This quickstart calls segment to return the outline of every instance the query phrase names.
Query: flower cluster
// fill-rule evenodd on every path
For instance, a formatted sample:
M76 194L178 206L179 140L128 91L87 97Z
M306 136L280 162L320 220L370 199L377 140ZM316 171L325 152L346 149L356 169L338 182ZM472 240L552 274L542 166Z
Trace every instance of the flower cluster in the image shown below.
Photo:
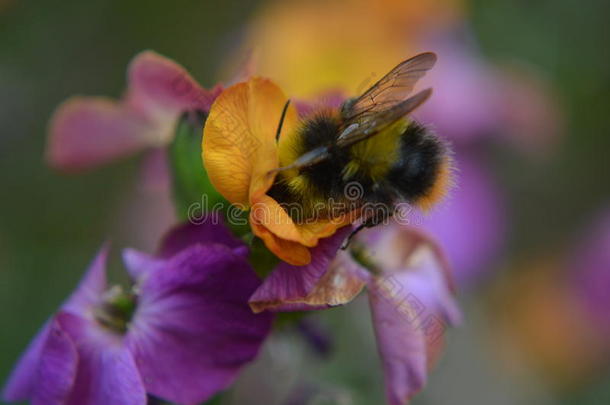
M456 282L462 289L474 285L494 268L493 262L503 250L509 224L507 202L491 169L487 166L488 154L481 152L490 141L507 143L525 153L544 153L551 148L560 134L561 118L556 99L541 76L521 66L504 66L490 63L481 55L461 1L445 0L429 2L416 2L397 0L329 0L321 7L314 2L269 2L249 25L245 48L257 49L259 72L276 80L292 97L334 99L336 94L351 97L362 93L407 54L413 54L423 50L432 50L440 56L437 65L423 80L434 89L434 96L415 112L415 118L431 125L440 136L451 140L456 162L459 187L444 203L428 215L413 218L413 222L430 232L444 248L454 268Z
M120 101L97 98L72 98L59 107L52 120L46 158L57 169L70 171L88 169L146 148L169 150L163 169L170 173L179 210L189 206L192 195L214 196L215 201L231 203L247 216L249 227L224 222L225 211L203 214L196 223L179 224L163 238L154 256L127 248L122 256L130 281L129 286L110 286L106 280L107 246L101 249L73 294L56 311L29 346L7 382L3 395L7 401L30 400L33 404L82 405L114 404L143 405L152 397L178 404L199 404L229 387L246 364L253 361L270 331L274 313L319 310L349 303L366 287L390 405L403 405L425 385L427 371L438 357L445 328L458 323L461 316L454 300L450 271L441 249L431 237L411 227L392 223L352 237L359 214L349 213L304 223L296 222L269 193L279 166L278 143L290 142L304 116L316 108L312 104L298 99L290 105L281 89L269 79L252 77L226 88L220 85L206 91L178 64L149 50L136 56L129 67L127 92ZM327 104L336 109L342 96ZM284 123L278 135L278 121ZM339 249L349 241L348 249Z

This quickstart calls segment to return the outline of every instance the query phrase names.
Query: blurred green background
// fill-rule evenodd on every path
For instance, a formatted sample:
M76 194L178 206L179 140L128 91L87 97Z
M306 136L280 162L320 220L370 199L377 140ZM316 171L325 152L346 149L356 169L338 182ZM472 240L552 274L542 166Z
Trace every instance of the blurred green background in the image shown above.
M134 54L144 49L153 49L182 63L205 86L214 84L224 57L240 42L243 25L262 1L145 1L0 1L0 300L0 348L0 378L4 379L30 338L72 289L101 242L111 239L119 246L147 247L145 242L131 238L127 222L121 220L138 177L138 159L131 159L84 175L64 176L47 169L43 160L47 123L55 107L70 95L83 94L119 96L125 84L125 67ZM549 79L564 110L565 136L550 159L525 158L511 151L495 150L491 164L509 198L511 229L507 259L499 267L505 268L537 253L568 243L573 232L585 225L610 197L610 159L606 156L610 147L610 50L608 46L610 3L605 0L592 0L585 3L566 0L527 1L477 0L470 2L467 13L483 53L493 60L519 59L538 67ZM415 404L610 404L610 375L603 374L578 390L554 391L533 376L530 381L513 381L499 364L485 312L486 285L462 295L466 325L449 333L447 352L423 394L416 399ZM354 306L329 311L321 316L323 323L336 332L337 354L328 361L313 360L295 345L291 336L277 336L279 351L286 350L295 362L286 368L305 375L333 393L325 403L365 404L380 403L382 385L366 306L359 300ZM242 403L261 403L250 399Z

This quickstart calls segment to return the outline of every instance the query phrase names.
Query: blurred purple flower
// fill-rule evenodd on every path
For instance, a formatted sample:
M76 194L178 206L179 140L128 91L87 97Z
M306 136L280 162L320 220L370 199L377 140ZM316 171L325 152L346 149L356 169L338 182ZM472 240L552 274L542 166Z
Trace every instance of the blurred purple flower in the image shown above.
M298 322L296 327L298 331L315 354L321 357L327 357L332 353L334 346L334 342L328 331L313 319L304 318L299 321Z
M569 266L571 281L570 285L574 290L578 298L593 320L594 329L610 337L610 213L610 208L606 208L604 212L596 218L595 222L582 242L580 248L574 253Z
M328 239L335 239L325 247L326 252L315 252L312 263L304 268L290 269L285 265L280 265L263 283L250 300L252 307L259 311L267 309L277 311L317 309L343 304L352 299L367 285L373 321L386 381L386 394L391 405L403 405L425 385L428 370L440 350L443 335L447 326L459 323L461 315L453 298L448 266L438 246L428 237L413 229L393 224L368 231L365 235L359 235L357 245L350 253L337 250L347 231ZM329 267L328 262L336 253L336 257Z
M561 134L561 116L556 98L542 76L535 73L533 69L513 66L509 69L497 67L484 59L476 47L476 42L466 27L431 33L422 41L422 49L433 49L439 56L438 63L422 81L422 87L429 86L434 87L435 95L417 111L416 116L433 125L439 133L456 143L464 145L489 136L503 136L526 152L544 152L555 143L556 138Z
M255 357L271 326L271 316L267 314L253 315L246 301L260 283L246 259L247 248L232 236L223 225L210 221L198 226L188 224L175 229L165 240L157 257L127 249L124 253L124 262L136 285L128 293L117 287L107 288L105 271L108 248L101 250L76 290L46 325L30 345L13 372L4 390L4 399L10 401L29 400L35 405L69 404L74 405L145 405L149 394L180 404L197 404L225 388L233 381L241 367Z
M421 87L433 86L435 95L415 113L416 117L436 130L439 135L450 140L454 148L457 169L456 186L448 200L423 219L423 227L439 240L455 271L456 281L460 287L471 287L487 272L504 245L508 223L506 205L502 191L485 166L476 161L477 142L491 137L517 146L524 152L540 156L550 151L561 133L561 113L551 90L542 77L529 69L503 69L485 60L477 48L475 39L465 25L460 24L442 31L428 32L422 36L422 49L433 49L439 56L437 65L422 80Z
M423 216L421 225L423 229L431 233L442 247L454 271L456 283L461 287L471 286L484 275L501 249L505 238L506 215L502 193L487 172L465 152L458 152L456 156L458 170L456 176L457 185L451 192L447 200L427 215Z
M496 127L503 107L498 96L498 82L489 68L471 47L467 45L463 39L452 35L437 35L434 39L424 42L424 48L434 50L438 55L438 62L422 81L421 88L430 86L434 88L434 96L417 111L416 116L424 122L431 124L439 134L457 143L465 143L481 137L490 135Z
M58 107L52 118L46 154L50 165L63 171L75 171L92 168L145 149L165 146L172 140L176 123L180 115L186 111L199 110L207 112L216 97L222 90L220 85L211 90L204 89L191 77L187 71L175 62L152 51L144 51L133 58L128 69L128 86L125 96L118 101L103 97L75 97L71 98Z

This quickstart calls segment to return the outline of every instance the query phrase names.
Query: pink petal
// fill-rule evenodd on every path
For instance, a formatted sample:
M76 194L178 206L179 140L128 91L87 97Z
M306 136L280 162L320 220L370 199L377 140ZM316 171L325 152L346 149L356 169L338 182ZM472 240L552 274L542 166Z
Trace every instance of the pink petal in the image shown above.
M406 295L412 295L427 308L429 312L443 316L444 320L452 324L460 323L461 316L453 297L452 271L439 245L427 234L415 228L392 224L376 229L365 236L371 240L367 247L370 252L370 257L378 266L380 273L376 278L376 286L385 283L393 298L405 300Z
M414 328L412 324L403 320L405 315L399 312L398 307L392 302L377 294L370 294L369 299L379 353L382 360L383 370L385 377L386 395L390 405L404 405L417 392L422 389L426 382L427 376L426 342L422 331Z
M341 244L352 228L346 226L330 237L322 240L311 252L312 260L308 266L293 266L283 262L277 266L274 270L263 282L249 300L251 308L256 312L266 310L287 311L324 308L330 305L338 305L350 300L357 292L350 294L342 300L338 299L339 288L332 291L324 290L332 285L333 277L329 277L322 283ZM337 277L341 277L342 281L339 287L345 287L352 291L359 290L357 283L363 284L361 280L356 280L337 266L336 271Z
M182 112L196 109L204 111L209 111L211 104L222 89L217 87L209 91L202 88L190 75L185 69L173 61L152 51L144 51L134 57L128 69L129 87L126 100L130 106L146 115L149 119L157 121L162 120L175 120Z
M373 252L372 260L377 264L380 273L374 280L369 289L371 308L379 351L382 359L386 384L386 391L390 405L402 405L425 385L428 365L432 363L431 354L437 350L447 326L461 322L461 315L452 294L447 264L438 246L425 235L415 230L396 225L391 225L376 231L382 234L375 237L370 245Z
M75 97L68 100L58 107L52 119L46 153L46 159L51 166L57 169L67 171L75 171L88 169L105 164L111 161L131 154L155 144L155 136L150 123L142 116L109 99L98 97Z
M32 401L32 405L63 405L70 394L75 380L77 370L78 356L76 348L69 336L63 331L58 321L54 319L51 324L49 333L42 351L36 377L36 385L34 394Z
M151 51L145 51L136 56L129 65L128 82L128 89L123 100L119 101L97 97L75 97L62 104L55 113L51 123L50 134L46 153L49 164L59 170L73 171L92 168L134 153L148 147L166 146L173 137L176 121L183 112L196 109L208 112L211 104L222 89L218 87L208 91L199 86L185 70L173 61Z

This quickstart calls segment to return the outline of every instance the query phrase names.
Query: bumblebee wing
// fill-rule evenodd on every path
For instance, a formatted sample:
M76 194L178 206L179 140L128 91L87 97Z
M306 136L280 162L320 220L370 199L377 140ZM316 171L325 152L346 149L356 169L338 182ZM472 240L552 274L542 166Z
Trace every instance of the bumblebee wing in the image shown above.
M375 115L381 112L392 108L403 102L412 91L418 80L424 76L426 72L432 68L436 62L437 58L436 54L430 52L422 53L402 62L393 69L359 97L355 99L348 100L342 107L342 116L345 123L346 121L346 127L353 123L367 120L369 116Z
M341 147L347 147L364 140L378 133L384 128L412 111L428 99L432 93L432 89L426 89L407 99L419 79L424 76L426 72L432 68L436 62L438 56L430 51L415 56L399 64L359 97L345 102L341 108L341 112L344 123L344 129L337 139L336 146ZM330 157L329 147L320 147L303 155L290 165L273 170L272 173L292 169L300 169L311 166Z
M432 89L428 88L420 92L409 98L375 114L367 114L367 118L363 122L350 124L337 138L336 145L341 148L345 148L369 138L377 134L387 127L414 110L426 101L432 95Z
M369 138L377 134L382 130L395 122L415 109L426 101L432 95L432 89L428 88L405 100L397 104L390 108L371 116L363 124L355 123L348 126L339 136L336 141L335 146L341 148L345 148ZM291 164L271 171L273 173L293 169L302 169L308 167L325 160L331 157L328 147L322 146L308 152L301 156Z

